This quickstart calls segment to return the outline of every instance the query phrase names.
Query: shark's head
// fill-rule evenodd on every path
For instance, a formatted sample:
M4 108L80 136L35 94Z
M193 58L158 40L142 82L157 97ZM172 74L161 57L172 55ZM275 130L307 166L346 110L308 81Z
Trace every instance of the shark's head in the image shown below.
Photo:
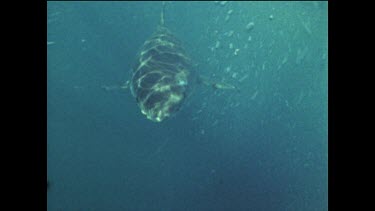
M168 71L161 71L155 70L147 73L143 75L132 83L134 92L139 107L140 107L142 114L146 115L147 118L155 122L160 122L176 113L180 108L185 99L188 83L188 75L183 71L176 74L168 73Z

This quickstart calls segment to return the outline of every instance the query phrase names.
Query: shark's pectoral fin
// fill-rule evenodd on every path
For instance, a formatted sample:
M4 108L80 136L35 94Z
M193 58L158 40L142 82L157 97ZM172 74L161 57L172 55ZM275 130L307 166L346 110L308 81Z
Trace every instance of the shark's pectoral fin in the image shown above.
M127 81L122 85L113 85L107 86L109 85L103 85L102 88L107 91L112 91L125 90L129 88L130 81L129 80Z
M213 81L208 79L208 78L201 76L198 77L198 82L207 86L210 86L215 89L228 90L234 90L239 91L238 87L235 86L231 84L224 82Z

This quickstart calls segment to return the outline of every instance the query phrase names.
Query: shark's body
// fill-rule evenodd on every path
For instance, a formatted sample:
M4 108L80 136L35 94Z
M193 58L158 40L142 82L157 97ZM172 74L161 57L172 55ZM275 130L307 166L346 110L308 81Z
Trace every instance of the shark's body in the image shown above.
M150 38L146 40L140 50L132 72L132 79L119 88L125 89L130 87L132 93L135 98L142 113L149 119L155 122L160 122L176 113L180 108L189 92L192 84L202 84L213 87L215 89L234 89L239 90L235 86L221 82L213 82L197 74L189 56L187 55L180 42L170 31L164 24L164 14L165 4L163 1L163 8L161 14L160 23L156 30ZM116 87L103 87L108 91Z
M160 122L174 113L179 109L186 96L191 79L191 73L192 65L191 60L186 54L184 49L182 48L181 43L164 25L164 4L161 16L161 22L152 36L144 42L133 70L133 75L130 83L130 87L133 95L136 99L137 103L140 108L142 113L149 119L156 122Z

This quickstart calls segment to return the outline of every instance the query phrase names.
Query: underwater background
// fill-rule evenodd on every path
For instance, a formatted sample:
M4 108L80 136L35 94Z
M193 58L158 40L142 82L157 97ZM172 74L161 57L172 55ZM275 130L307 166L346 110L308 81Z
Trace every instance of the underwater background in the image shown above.
M217 90L197 84L191 84L193 91L176 115L159 123L152 122L142 114L129 90L106 91L101 87L120 85L131 78L131 69L141 46L155 30L159 22L162 2L47 2L47 175L50 185L47 194L47 207L49 211L100 211L123 210L170 211L185 210L240 211L244 210L267 211L292 210L301 211L328 211L328 2L198 2L166 2L165 24L183 44L186 51L197 65L198 74L214 80L224 81L237 86L241 91Z

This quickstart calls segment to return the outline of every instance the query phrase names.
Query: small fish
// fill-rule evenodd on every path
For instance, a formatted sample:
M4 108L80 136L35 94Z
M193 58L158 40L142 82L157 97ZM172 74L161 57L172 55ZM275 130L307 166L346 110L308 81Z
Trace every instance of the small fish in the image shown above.
M258 89L253 95L251 98L251 100L254 100L258 94Z
M247 74L245 75L237 81L241 82L244 81L249 75Z
M236 50L235 48L234 55L238 55L238 52L241 50L237 48Z
M227 1L222 1L219 3L223 6L225 6L227 3Z
M246 26L246 30L251 31L254 27L255 23L254 25L254 22L249 22Z

